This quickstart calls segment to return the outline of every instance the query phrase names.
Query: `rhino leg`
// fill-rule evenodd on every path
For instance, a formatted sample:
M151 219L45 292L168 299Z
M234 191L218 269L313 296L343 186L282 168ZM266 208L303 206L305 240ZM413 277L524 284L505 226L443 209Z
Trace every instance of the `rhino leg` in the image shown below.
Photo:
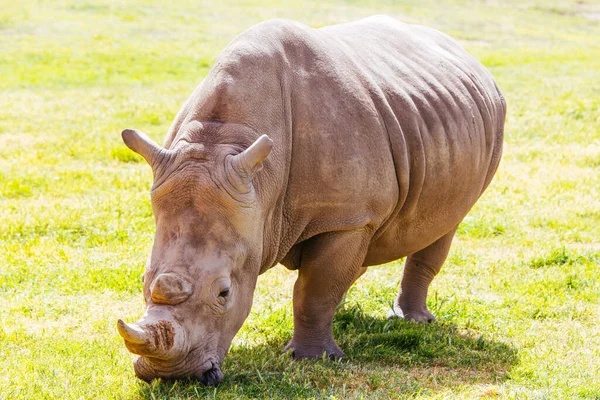
M294 320L294 331L292 339L283 352L291 350L293 358L321 358L325 352L328 357L337 358L344 355L333 338L332 329L333 318L337 307L346 292L353 283L366 270L362 266L371 236L370 232L360 231L333 232L320 235L312 239L304 246L297 279L294 288L293 302Z
M336 312L340 310L345 310L346 298L348 292L346 291L342 297L336 308ZM367 267L362 266L359 270L352 283L350 286L354 285L355 282L367 271Z
M407 320L429 323L435 321L435 318L427 308L426 301L429 287L433 279L440 270L447 257L456 229L454 229L427 247L407 257L405 265L404 272L399 293L395 301L393 310L388 316L388 318L401 317Z

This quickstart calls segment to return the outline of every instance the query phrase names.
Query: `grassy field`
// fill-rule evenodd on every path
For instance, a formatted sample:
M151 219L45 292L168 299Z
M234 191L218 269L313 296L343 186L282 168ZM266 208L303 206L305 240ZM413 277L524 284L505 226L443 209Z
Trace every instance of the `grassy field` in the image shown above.
M0 399L81 398L295 398L468 398L600 398L600 11L598 0L449 1L290 1L283 5L267 1L171 1L0 1ZM402 262L371 268L350 291L344 308L335 319L335 337L348 356L341 361L292 361L280 352L292 333L291 296L295 274L279 266L260 277L252 313L236 338L224 365L225 380L219 388L204 388L190 382L144 384L134 377L130 356L116 331L116 318L135 321L143 311L140 276L152 241L154 226L149 202L150 168L122 144L119 133L125 126L141 129L160 142L181 104L208 71L219 51L238 33L261 20L276 17L295 19L316 27L355 19L382 12L402 20L432 26L455 37L493 72L508 101L505 154L494 182L461 226L446 265L432 287L429 305L439 321L429 326L384 319L402 278Z

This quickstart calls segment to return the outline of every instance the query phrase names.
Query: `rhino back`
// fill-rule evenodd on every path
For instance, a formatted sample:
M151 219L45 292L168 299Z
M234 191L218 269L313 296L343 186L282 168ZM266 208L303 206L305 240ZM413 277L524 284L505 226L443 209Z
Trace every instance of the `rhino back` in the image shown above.
M451 38L430 28L400 23L388 17L374 17L355 24L326 29L346 45L348 57L358 69L383 121L390 140L390 147L398 180L399 198L394 210L379 228L374 239L374 248L382 247L385 255L371 263L380 263L410 254L425 247L456 226L464 217L491 181L500 161L506 108L505 101L490 73ZM358 40L370 42L371 46L357 46ZM348 34L350 30L361 33L354 36Z
M298 230L303 229L298 241L329 230L350 229L368 225L374 230L374 242L383 235L382 241L389 239L395 249L389 259L404 256L427 246L459 223L488 185L500 159L505 111L504 100L489 72L448 36L429 28L404 24L387 17L373 17L358 22L302 32L302 40L294 40L285 48L291 76L292 132L292 156L286 203Z
M401 23L391 18L375 16L353 23L314 29L293 21L275 20L259 24L238 36L221 54L207 77L190 98L174 122L171 137L187 121L213 119L244 124L260 134L268 134L275 142L273 153L254 182L268 211L266 217L266 265L272 265L283 258L297 243L323 232L368 227L374 232L373 243L386 255L376 255L377 261L408 254L432 243L459 223L489 183L500 159L505 111L504 100L489 72L448 36L429 28Z

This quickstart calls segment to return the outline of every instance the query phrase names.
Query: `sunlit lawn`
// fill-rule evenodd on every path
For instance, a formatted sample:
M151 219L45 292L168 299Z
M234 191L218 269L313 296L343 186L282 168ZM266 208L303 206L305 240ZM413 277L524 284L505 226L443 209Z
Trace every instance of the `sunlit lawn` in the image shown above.
M210 395L220 398L287 397L385 398L396 397L600 398L600 21L600 3L584 1L383 1L313 2L205 1L76 1L42 2L0 0L0 398L184 398ZM436 27L458 39L493 72L508 101L505 155L495 180L460 228L448 261L432 287L429 305L439 320L429 327L384 319L402 276L401 262L371 269L351 290L335 322L335 334L347 357L341 361L294 361L279 353L292 334L291 291L295 274L279 266L260 277L252 314L236 338L223 367L226 378L219 388L204 388L192 382L147 385L134 378L130 355L116 332L116 318L135 321L143 311L140 278L154 232L148 192L152 171L120 143L120 129L134 126L160 141L183 101L207 73L219 51L239 32L262 20L275 17L293 18L315 27L358 19L376 13L390 14L402 20Z

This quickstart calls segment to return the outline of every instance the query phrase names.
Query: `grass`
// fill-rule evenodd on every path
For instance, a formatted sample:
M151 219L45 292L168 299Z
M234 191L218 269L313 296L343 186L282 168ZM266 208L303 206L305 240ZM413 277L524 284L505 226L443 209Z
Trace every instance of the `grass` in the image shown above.
M600 398L600 124L600 26L594 18L600 13L598 2L562 0L488 1L331 1L275 2L252 0L240 2L113 0L44 2L0 0L0 271L0 399L63 398L375 398ZM432 287L429 305L439 321L429 327L384 319L403 274L400 261L370 269L350 291L334 323L335 337L348 356L341 361L293 361L279 353L292 332L291 289L296 274L278 267L260 277L252 313L236 339L224 365L225 381L219 388L203 388L192 382L145 384L134 378L131 359L115 329L116 318L137 319L143 311L140 277L153 236L153 221L149 201L150 169L123 146L118 132L125 127L139 128L160 142L181 104L208 71L219 51L240 31L266 18L287 17L320 27L377 13L387 13L403 20L433 26L455 37L493 72L508 101L505 155L494 182L460 227L448 261Z

